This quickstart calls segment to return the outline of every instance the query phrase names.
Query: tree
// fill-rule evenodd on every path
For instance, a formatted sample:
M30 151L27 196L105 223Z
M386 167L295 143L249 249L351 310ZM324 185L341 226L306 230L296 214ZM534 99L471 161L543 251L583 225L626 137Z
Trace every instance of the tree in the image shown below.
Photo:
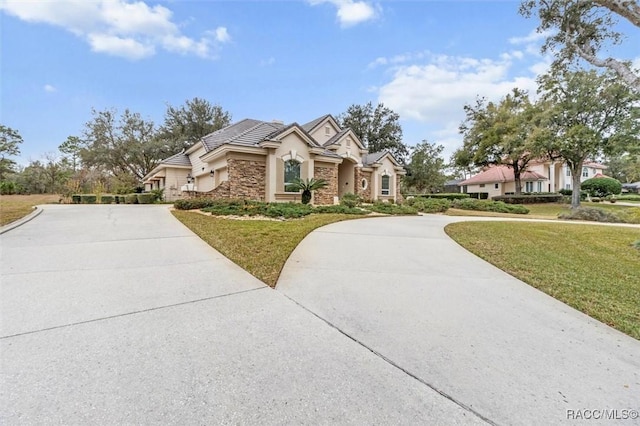
M165 121L160 130L160 136L165 142L171 146L173 151L177 152L184 148L189 147L206 135L227 126L231 123L231 114L218 105L213 105L207 101L196 97L191 100L187 100L185 105L176 108L170 105L167 106L167 110L165 114Z
M307 179L306 181L296 177L286 190L290 191L302 191L302 196L301 200L303 204L308 204L311 200L312 192L323 188L328 186L328 182L323 179L313 179L315 178Z
M418 192L436 192L442 188L446 179L444 172L446 165L444 159L440 156L445 148L441 145L432 144L423 139L423 142L415 146L412 150L409 163L407 166L408 174L403 178L403 182L406 187L414 189Z
M75 136L68 136L65 142L58 146L59 151L66 156L66 157L70 162L74 173L77 171L78 163L83 145L83 141L79 137Z
M85 124L85 142L80 154L82 162L89 167L101 167L114 176L130 175L139 181L155 167L159 164L162 159L174 153L156 137L156 130L153 122L142 119L140 114L131 112L127 109L118 117L116 110L92 111L93 119Z
M640 181L640 155L633 155L629 153L625 153L621 155L610 155L605 162L608 168L606 174L624 183L631 183Z
M457 151L454 158L454 163L460 166L471 163L477 167L483 167L489 165L506 165L513 170L515 181L515 194L521 194L522 189L521 176L526 170L529 163L541 156L542 151L535 142L539 134L537 128L538 110L530 101L527 92L516 88L497 104L491 102L487 103L481 98L477 100L475 105L465 105L466 118L460 127L464 143L463 148Z
M599 75L595 70L587 71L571 71L565 70L555 74L546 74L539 79L541 95L541 99L545 106L544 128L546 135L538 140L553 158L563 158L572 173L573 190L572 195L572 208L580 207L581 174L583 165L586 159L594 159L600 156L624 151L637 144L640 127L638 104L640 96L631 92L627 86L619 82L615 74L608 72Z
M402 131L399 121L399 115L380 103L374 108L371 101L364 105L352 105L348 107L347 111L337 116L337 121L342 128L350 127L371 153L387 150L399 161L404 162L408 152L408 148L402 141Z
M23 140L18 131L4 125L0 125L0 180L4 180L7 174L15 171L16 162L8 157L20 155L20 150L19 146L23 141Z
M624 35L614 29L618 18L623 18L636 27L640 28L640 3L636 1L608 0L526 0L521 3L520 12L523 16L530 17L536 13L540 20L538 32L551 32L543 47L543 52L559 49L555 62L556 67L560 67L581 58L595 66L607 68L615 72L629 87L640 92L640 75L638 70L634 70L630 62L616 58L598 56L607 44L617 45L623 43Z

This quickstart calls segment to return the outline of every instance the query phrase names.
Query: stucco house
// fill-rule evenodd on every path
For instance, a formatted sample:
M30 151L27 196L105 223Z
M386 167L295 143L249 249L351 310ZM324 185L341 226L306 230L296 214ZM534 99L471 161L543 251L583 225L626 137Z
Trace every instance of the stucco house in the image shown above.
M288 191L287 186L294 178L309 179L325 179L330 185L315 192L312 200L313 204L335 204L344 193L354 193L366 200L387 200L400 201L400 180L407 172L389 151L369 153L355 133L350 128L342 129L331 115L325 115L302 125L295 123L286 125L281 122L245 119L207 135L187 150L165 159L142 180L146 190L162 189L166 200L172 201L190 195L209 196L215 198L239 198L275 202L300 201L301 193Z
M522 193L555 193L562 189L572 189L572 178L570 169L562 161L532 161L525 172L521 175ZM498 165L489 167L477 174L459 183L461 192L468 193L487 193L489 198L501 195L515 194L515 181L513 169L504 165ZM581 182L601 174L607 167L596 162L585 162L580 177Z

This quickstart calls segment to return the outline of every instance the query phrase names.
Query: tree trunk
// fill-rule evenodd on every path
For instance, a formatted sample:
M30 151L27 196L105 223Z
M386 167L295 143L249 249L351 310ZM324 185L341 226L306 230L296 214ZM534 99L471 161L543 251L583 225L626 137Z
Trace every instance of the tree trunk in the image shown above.
M514 176L515 182L515 195L521 195L522 191L521 172L521 170L518 164L514 164L513 167Z
M582 161L572 167L570 167L572 175L572 184L573 189L572 191L571 206L572 210L580 207L581 183L581 178L583 163Z

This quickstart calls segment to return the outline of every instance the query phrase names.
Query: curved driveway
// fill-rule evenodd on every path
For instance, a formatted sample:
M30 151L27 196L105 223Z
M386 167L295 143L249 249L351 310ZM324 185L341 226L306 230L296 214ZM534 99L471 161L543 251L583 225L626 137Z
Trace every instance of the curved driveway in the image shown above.
M359 344L276 291L270 289L212 249L172 217L166 206L62 206L46 205L41 216L0 236L0 424L261 424L482 424L481 416L442 395Z
M640 342L592 319L516 279L466 251L445 235L445 224L462 219L427 214L420 217L388 217L336 223L313 231L292 253L279 279L277 289L348 336L433 389L497 424L550 424L573 423L572 418L591 415L587 410L612 410L606 415L633 416L640 407ZM634 418L622 423L637 424L640 420Z

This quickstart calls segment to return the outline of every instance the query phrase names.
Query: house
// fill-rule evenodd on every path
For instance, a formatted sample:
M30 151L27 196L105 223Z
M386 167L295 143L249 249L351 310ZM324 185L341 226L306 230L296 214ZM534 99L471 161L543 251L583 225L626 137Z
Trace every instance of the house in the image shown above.
M541 160L529 163L526 171L521 174L522 193L555 193L562 189L572 189L572 178L570 168L561 161L551 160L545 161ZM489 198L501 195L515 194L515 181L513 169L505 165L496 165L487 168L474 176L459 183L462 192L473 194L488 194ZM607 166L594 162L585 162L580 177L581 182L591 178L602 176L602 172Z
M623 192L632 193L636 193L640 194L640 181L632 183L624 183L622 184L622 188Z
M243 198L272 202L300 201L300 192L288 192L288 186L295 178L308 179L325 179L329 184L325 188L315 191L312 202L316 204L335 204L345 193L354 193L366 200L387 200L400 201L400 179L407 173L390 152L369 153L355 133L350 128L342 129L331 115L325 115L302 125L294 123L285 126L282 122L245 119L207 135L187 150L165 159L142 179L146 190L160 189L164 191L165 199L171 201L190 195L208 196L221 199Z

